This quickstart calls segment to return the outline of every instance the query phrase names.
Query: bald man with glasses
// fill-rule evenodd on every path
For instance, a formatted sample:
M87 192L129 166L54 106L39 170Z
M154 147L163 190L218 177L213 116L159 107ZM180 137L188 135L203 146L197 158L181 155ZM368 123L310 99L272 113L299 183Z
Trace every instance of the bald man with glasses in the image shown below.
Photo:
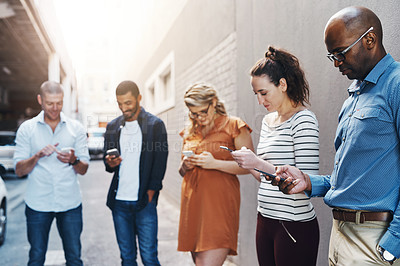
M329 253L329 265L400 265L400 183L400 64L393 59L391 55L386 53L382 43L382 27L379 18L369 9L362 7L347 7L334 14L327 23L325 30L325 43L329 53L327 56L338 70L349 79L354 81L348 89L349 96L342 106L335 141L336 152L333 172L327 176L305 174L296 168L288 166L278 167L277 176L287 179L283 182L278 183L278 178L272 181L284 192L291 194L305 191L310 196L324 197L325 203L333 209L333 225L331 235Z

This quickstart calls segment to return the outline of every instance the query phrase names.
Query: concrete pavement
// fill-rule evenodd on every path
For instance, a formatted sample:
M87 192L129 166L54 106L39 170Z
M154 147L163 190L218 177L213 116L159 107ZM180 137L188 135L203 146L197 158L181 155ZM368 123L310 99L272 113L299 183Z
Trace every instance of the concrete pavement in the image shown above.
M165 196L161 193L159 200L158 210L159 224L158 242L159 248L159 259L162 266L183 266L194 265L189 252L179 252L176 250L177 246L178 227L179 217L179 209ZM65 265L65 262L62 250L55 251L47 251L45 266L61 266ZM236 266L236 264L226 261L223 266ZM142 262L138 258L138 265L143 266Z
M92 162L87 175L80 177L81 187L83 195L84 217L84 231L82 235L82 257L86 265L101 266L119 265L119 253L114 234L111 213L105 205L105 197L110 179L104 172L100 161ZM159 225L158 240L159 238L159 259L162 266L183 266L194 265L190 253L177 251L177 244L179 217L179 207L170 199L165 191L161 191L158 207ZM23 195L26 189L27 179L8 179L6 182L9 196L8 207L9 205L8 213L18 213L23 218ZM46 258L45 266L58 266L65 265L65 260L58 234L54 222L50 234L49 249ZM18 226L21 226L19 230L26 231L24 222ZM223 266L236 266L228 261ZM103 257L103 259L99 263L99 257ZM11 230L9 236L10 239L12 237ZM143 265L139 259L138 264ZM23 255L27 255L27 250Z
M161 192L158 205L159 229L159 256L161 265L182 266L194 265L192 261L191 256L189 252L178 252L177 249L178 227L179 223L179 207L174 205L171 200L169 200L165 193ZM224 264L224 266L236 266L236 264L230 262L228 256L228 260Z
M21 205L24 204L24 193L26 189L27 182L24 182L23 179L19 179L16 175L12 174L14 175L9 174L4 178L6 182L5 181L8 194L8 209L7 207L8 212L11 212L17 208Z

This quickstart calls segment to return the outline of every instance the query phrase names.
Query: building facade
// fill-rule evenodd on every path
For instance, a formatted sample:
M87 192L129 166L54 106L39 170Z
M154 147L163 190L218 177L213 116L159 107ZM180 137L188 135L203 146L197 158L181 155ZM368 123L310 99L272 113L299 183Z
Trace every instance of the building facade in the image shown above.
M36 99L41 83L47 80L51 80L59 82L63 85L65 93L64 102L64 112L70 116L76 117L78 113L77 102L77 93L75 72L63 42L59 27L56 20L52 1L28 0L2 0L0 4L0 121L0 130L16 130L21 122L36 115L41 109Z
M170 154L163 192L178 205L180 200L180 190L181 178L178 172L181 155L182 138L178 135L188 120L187 109L183 102L183 93L192 82L203 81L211 83L218 89L220 98L225 102L229 114L241 117L253 128L253 143L257 145L260 131L261 121L266 112L263 108L259 107L251 90L248 71L259 58L263 57L269 44L289 50L298 57L305 71L311 89L310 108L318 117L320 129L320 173L329 174L333 167L334 150L333 141L337 124L337 117L343 102L347 96L346 89L351 81L344 78L326 57L327 53L323 39L324 27L329 18L341 8L352 5L363 5L373 10L381 19L384 30L384 43L387 50L396 60L400 60L399 37L396 27L400 24L399 12L400 7L395 0L381 2L372 0L313 1L269 0L201 0L188 0L186 1L169 1L179 12L174 13L168 23L157 24L156 20L148 20L147 29L158 29L144 36L136 48L140 56L133 57L125 78L137 81L143 96L143 105L150 111L161 117L165 121L169 136ZM240 176L242 201L239 237L239 256L229 258L239 265L257 265L255 242L256 212L258 183L250 176ZM321 238L318 265L326 265L331 223L329 218L327 222L320 222ZM322 199L313 199L318 217L331 217L330 209L324 205ZM154 5L154 13L160 12L160 6ZM155 39L153 35L163 36Z

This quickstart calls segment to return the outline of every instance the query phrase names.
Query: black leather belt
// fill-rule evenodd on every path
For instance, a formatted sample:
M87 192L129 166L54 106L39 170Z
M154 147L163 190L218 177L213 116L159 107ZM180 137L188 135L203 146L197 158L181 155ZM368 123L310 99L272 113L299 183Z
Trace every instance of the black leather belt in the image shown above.
M393 219L393 215L389 212L378 212L356 211L350 211L335 209L332 210L333 216L335 220L358 223L363 223L366 221L380 221L389 222Z

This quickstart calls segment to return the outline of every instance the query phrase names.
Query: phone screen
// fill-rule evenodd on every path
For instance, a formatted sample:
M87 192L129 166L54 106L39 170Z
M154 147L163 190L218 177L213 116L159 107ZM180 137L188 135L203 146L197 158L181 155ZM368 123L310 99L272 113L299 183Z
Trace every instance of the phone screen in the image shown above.
M194 155L194 152L190 150L188 151L182 151L182 154L187 157L192 157L190 156Z
M113 155L117 157L118 157L120 156L119 152L116 148L114 149L107 150L106 154L111 156Z

